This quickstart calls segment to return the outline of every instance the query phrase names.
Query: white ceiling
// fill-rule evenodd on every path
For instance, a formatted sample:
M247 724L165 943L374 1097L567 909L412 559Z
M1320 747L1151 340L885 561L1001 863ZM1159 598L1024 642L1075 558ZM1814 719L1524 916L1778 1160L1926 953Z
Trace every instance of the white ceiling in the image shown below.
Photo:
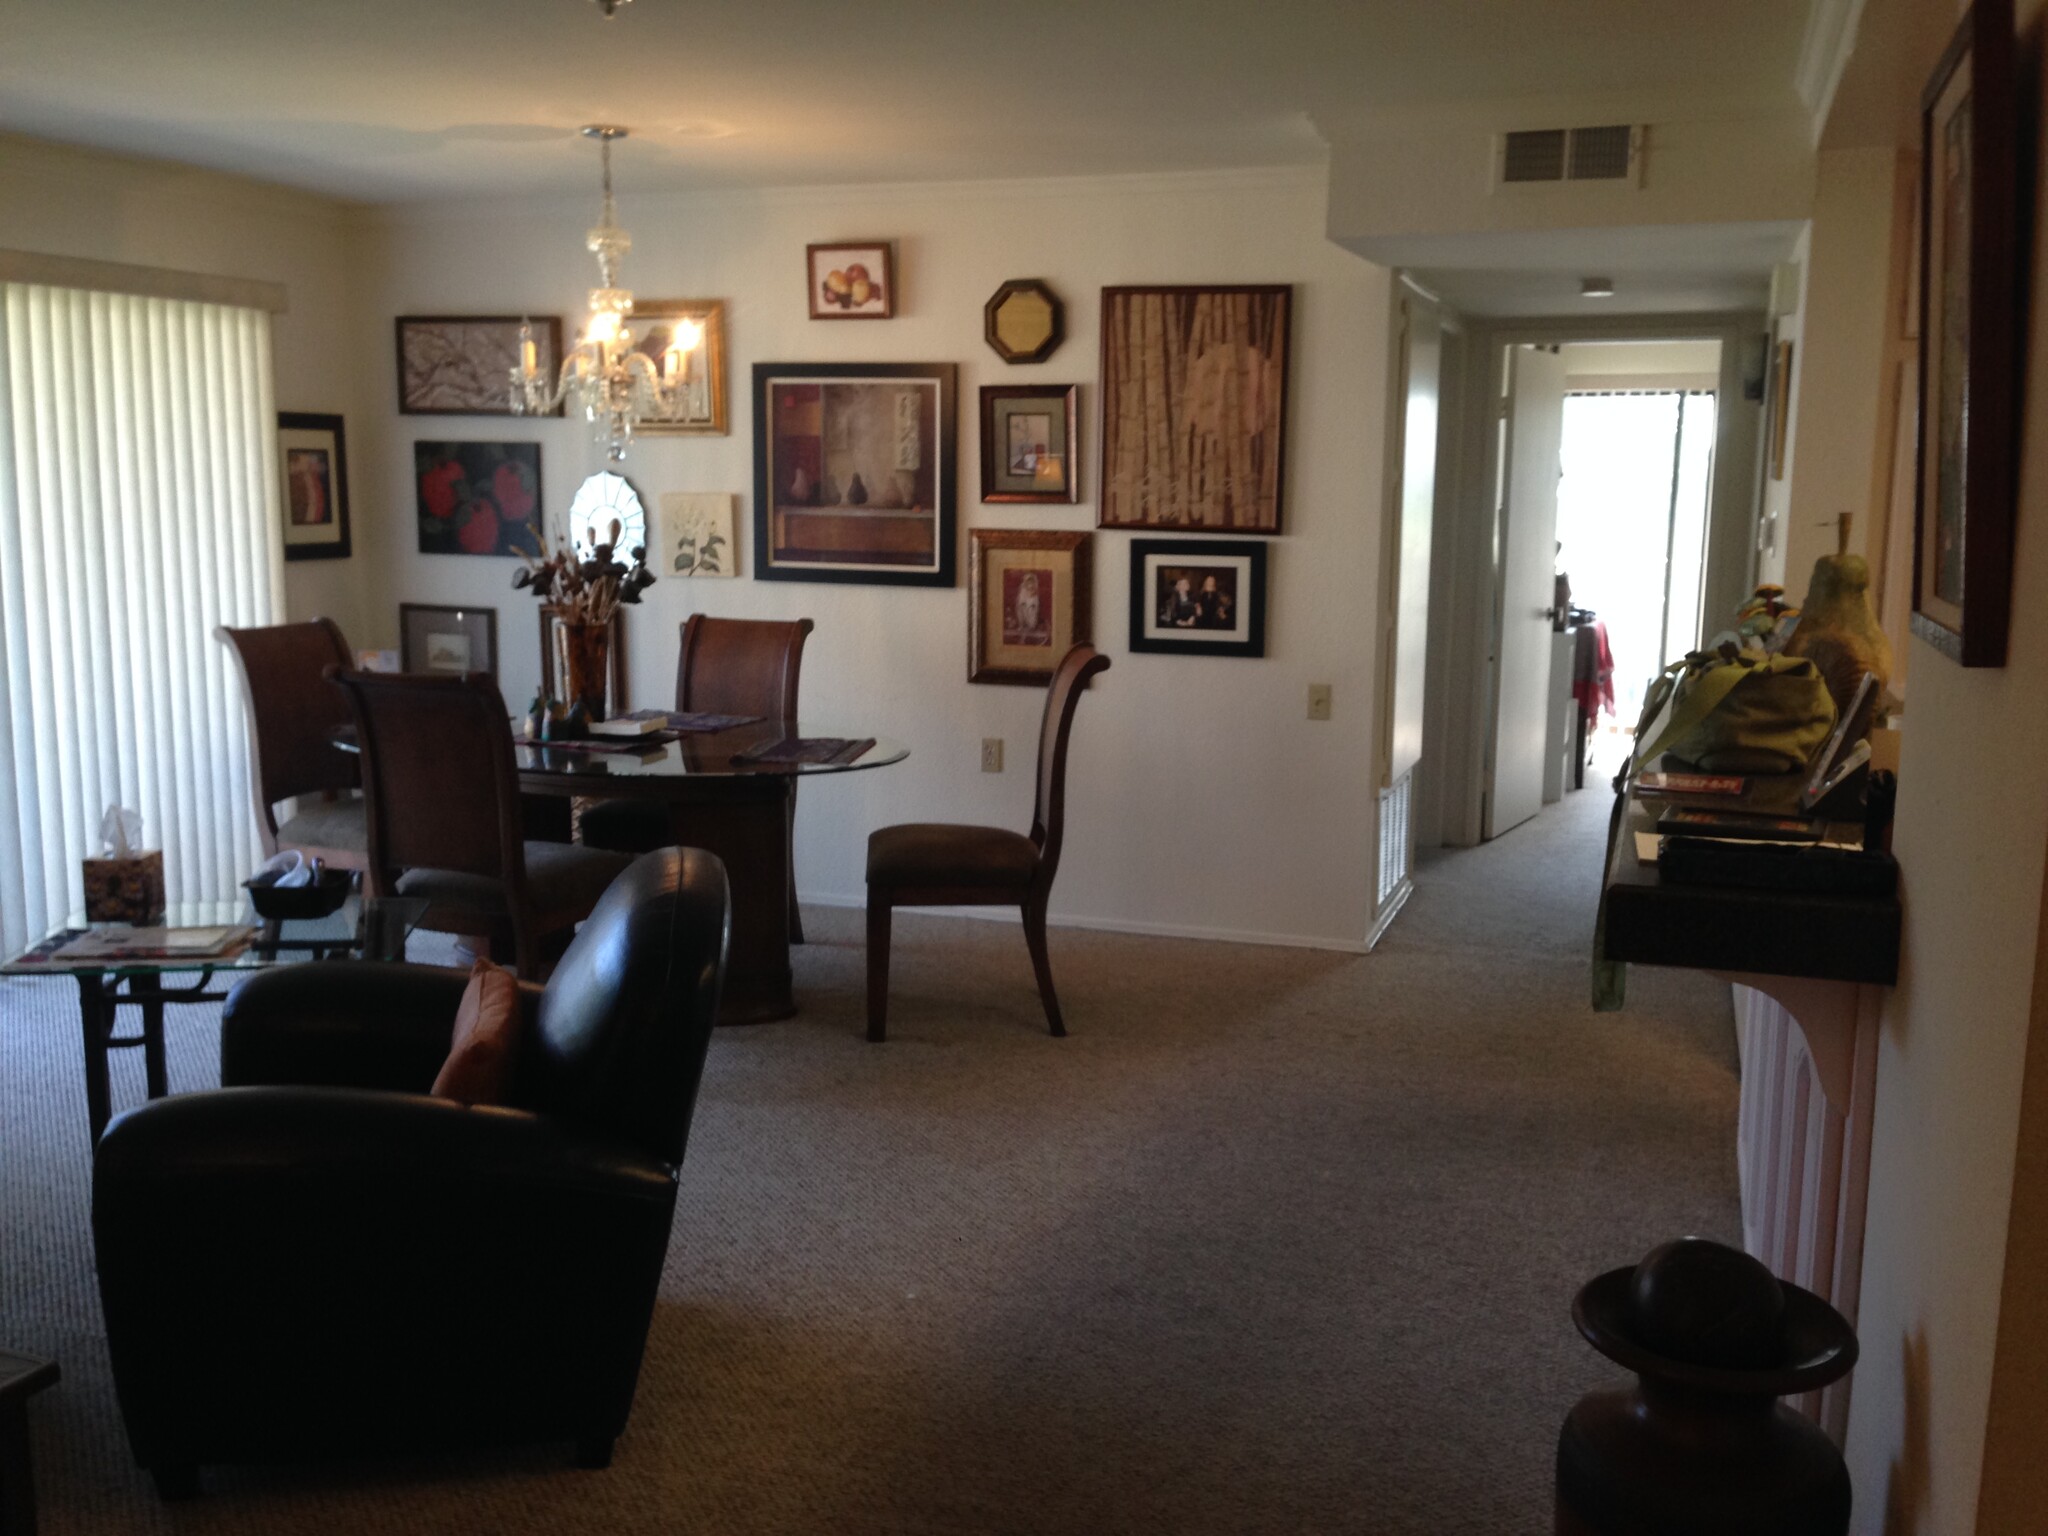
M1789 257L1801 226L1795 221L1672 226L1604 227L1414 238L1377 242L1374 259L1408 268L1422 284L1463 312L1477 316L1543 317L1760 310L1766 306L1771 268ZM1588 300L1580 294L1583 277L1610 277L1616 290L1611 298Z
M573 132L583 122L616 121L636 130L617 158L621 189L1064 175L1314 162L1324 151L1310 120L1424 111L1484 100L1655 91L1678 112L1690 101L1789 107L1809 0L1090 0L636 0L609 23L588 0L0 0L0 128L99 148L170 158L367 202L589 187L594 154Z

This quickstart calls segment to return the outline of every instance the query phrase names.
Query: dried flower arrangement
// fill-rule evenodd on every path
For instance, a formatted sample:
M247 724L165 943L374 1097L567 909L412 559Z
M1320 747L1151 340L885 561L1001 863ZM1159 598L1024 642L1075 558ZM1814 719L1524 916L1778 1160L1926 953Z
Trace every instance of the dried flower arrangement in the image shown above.
M656 579L646 566L644 546L632 548L630 566L615 558L615 547L623 527L617 519L611 520L606 540L595 545L587 559L578 560L573 546L565 540L559 547L551 543L544 529L534 529L542 550L539 557L528 555L522 568L514 573L513 589L530 589L541 602L565 608L565 621L602 627L609 626L620 604L638 604L645 589Z

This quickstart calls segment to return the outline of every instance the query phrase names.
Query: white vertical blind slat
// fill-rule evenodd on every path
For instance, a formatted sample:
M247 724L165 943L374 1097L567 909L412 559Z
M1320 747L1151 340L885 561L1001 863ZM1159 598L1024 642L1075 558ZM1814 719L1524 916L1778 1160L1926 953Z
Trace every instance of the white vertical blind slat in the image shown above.
M162 848L171 901L226 897L256 858L245 729L235 673L210 633L216 624L270 624L282 618L282 552L268 315L228 306L0 283L0 708L10 728L0 759L0 946L13 951L63 920L80 900L79 860L97 849L100 814L112 802L142 811L145 846Z

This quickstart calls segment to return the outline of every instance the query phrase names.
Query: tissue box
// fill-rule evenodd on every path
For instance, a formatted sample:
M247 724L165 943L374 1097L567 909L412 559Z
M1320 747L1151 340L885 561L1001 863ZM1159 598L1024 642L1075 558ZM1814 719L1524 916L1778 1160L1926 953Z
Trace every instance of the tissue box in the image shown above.
M165 886L161 851L147 851L124 858L88 858L82 861L85 915L88 922L118 922L144 926L160 924L166 912Z

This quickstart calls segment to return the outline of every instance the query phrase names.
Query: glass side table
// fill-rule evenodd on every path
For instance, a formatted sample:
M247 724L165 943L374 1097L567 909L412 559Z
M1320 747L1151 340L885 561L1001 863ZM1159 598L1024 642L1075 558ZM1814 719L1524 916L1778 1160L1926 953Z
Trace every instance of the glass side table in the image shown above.
M168 1092L163 1027L165 1006L224 1000L225 990L212 990L216 977L314 959L356 957L402 961L406 940L428 909L423 899L351 896L338 911L326 917L277 923L260 919L246 900L171 904L163 925L175 928L246 926L252 932L245 946L224 955L200 957L62 959L53 953L82 934L109 926L89 924L77 913L38 943L0 965L0 976L71 976L79 993L90 1137L95 1145L112 1113L109 1066L111 1050L140 1047L144 1054L147 1097L156 1099ZM141 1010L140 1032L123 1037L116 1030L117 1011L125 1006ZM193 976L190 981L167 987L166 976Z

